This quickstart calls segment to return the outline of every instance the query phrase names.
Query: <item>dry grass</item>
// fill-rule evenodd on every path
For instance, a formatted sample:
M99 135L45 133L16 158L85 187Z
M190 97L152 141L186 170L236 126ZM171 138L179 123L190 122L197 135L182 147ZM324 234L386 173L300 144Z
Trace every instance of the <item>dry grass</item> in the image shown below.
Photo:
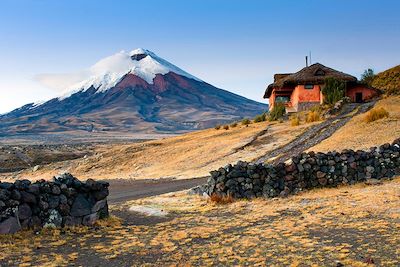
M233 203L234 202L234 198L230 194L221 196L223 195L213 193L210 197L210 201L217 204L223 204L221 205Z
M211 170L242 160L250 161L261 156L265 153L292 140L312 124L295 127L291 127L288 121L281 124L268 122L261 122L256 124L244 125L239 125L226 131L222 130L209 129L173 137L141 143L109 145L100 145L95 148L92 156L82 159L56 163L41 167L37 172L26 171L14 174L18 178L38 179L43 178L49 179L53 176L65 171L70 172L81 179L93 178L98 179L111 179L118 178L131 179L162 178L175 177L179 179L206 176ZM257 138L253 145L242 147L252 141L256 135L268 127L268 131ZM0 175L0 180L7 180L11 175Z
M173 193L129 202L120 207L111 207L112 211L118 208L124 210L133 205L156 207L168 211L171 216L160 222L152 222L152 217L144 217L145 224L131 223L123 224L110 222L100 226L95 230L88 227L69 229L64 233L54 229L36 236L33 232L22 232L14 236L0 236L0 265L11 266L22 264L30 264L35 266L95 265L108 261L115 266L131 264L143 266L168 266L173 265L198 266L336 266L337 260L346 266L367 266L372 259L378 266L398 266L400 259L400 215L399 211L400 199L400 178L379 185L369 186L363 184L334 188L317 189L286 198L269 199L241 200L226 205L217 205L197 196L189 196L185 192ZM64 244L50 245L60 239L66 240ZM140 215L132 214L132 220Z
M376 121L380 119L387 118L389 117L389 113L385 108L381 107L376 107L378 108L374 108L367 113L364 118L365 122L369 123L372 122Z
M383 108L390 112L390 117L367 123L365 121L365 114L361 114L354 117L345 125L337 131L329 138L323 141L319 144L309 149L309 151L318 151L325 152L335 150L339 151L345 149L368 149L371 147L379 145L384 143L391 142L395 139L400 137L400 96L390 96L379 101L374 108Z
M290 122L291 126L299 126L300 124L300 120L299 116L293 116L292 118L291 116Z
M308 112L308 113L306 117L306 122L309 123L316 122L321 120L320 115L317 111L312 111Z

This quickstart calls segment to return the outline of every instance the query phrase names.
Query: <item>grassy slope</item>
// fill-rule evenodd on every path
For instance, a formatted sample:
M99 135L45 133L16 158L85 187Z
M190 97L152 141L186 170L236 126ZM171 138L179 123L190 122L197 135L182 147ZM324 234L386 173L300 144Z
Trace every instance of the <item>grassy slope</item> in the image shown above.
M199 177L208 175L209 171L239 160L252 160L262 155L266 152L292 140L311 124L303 125L296 127L291 127L289 122L278 123L260 122L262 123L251 124L247 127L241 125L227 130L222 129L218 130L212 129L204 130L169 138L141 143L121 145L105 145L97 147L92 156L87 158L51 164L43 167L34 173L31 169L17 175L17 177L30 178L49 178L61 172L68 171L82 179L89 178L109 179L118 178L132 178L136 179L170 177L183 178ZM250 146L243 149L239 149L249 142L258 134L268 128L267 132L258 138L254 146ZM3 179L8 177L12 175L3 175Z
M351 119L346 125L341 128L330 137L319 144L309 149L311 151L318 151L325 152L335 150L339 151L345 149L368 149L371 147L390 142L400 137L400 96L392 96L380 100L376 105L376 107L384 107L389 113L389 118L382 119L374 122L368 123L364 121L365 114L361 114Z
M372 86L383 90L387 93L390 94L399 94L400 92L400 65L395 67L394 67L378 74L376 76L373 81Z

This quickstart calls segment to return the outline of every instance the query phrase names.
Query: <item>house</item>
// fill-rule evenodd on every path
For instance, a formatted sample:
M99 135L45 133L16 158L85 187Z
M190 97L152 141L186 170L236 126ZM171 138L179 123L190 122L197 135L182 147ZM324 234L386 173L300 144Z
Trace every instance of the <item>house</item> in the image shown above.
M379 94L379 90L367 86L360 83L356 77L350 75L325 66L319 63L315 63L295 73L279 74L274 74L274 82L268 86L263 97L269 99L270 111L276 103L281 102L285 104L287 112L294 112L306 110L313 106L317 105L323 102L323 98L322 89L327 78L334 78L345 83L346 90L345 95L349 97L354 102L363 102L376 96Z

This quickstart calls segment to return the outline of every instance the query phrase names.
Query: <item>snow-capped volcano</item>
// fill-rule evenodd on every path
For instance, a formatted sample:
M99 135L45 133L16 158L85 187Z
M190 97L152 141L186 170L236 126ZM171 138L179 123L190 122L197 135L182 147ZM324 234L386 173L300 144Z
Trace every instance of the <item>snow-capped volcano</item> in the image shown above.
M141 48L139 48L129 52L122 51L99 61L91 67L89 70L91 77L73 85L64 92L60 99L66 98L77 92L86 90L93 86L99 92L105 91L112 88L128 74L132 74L137 76L144 80L149 84L153 84L153 81L157 74L163 75L172 72L176 74L181 75L194 80L201 81L200 79L186 72L167 61L159 57L151 51Z
M214 126L216 124L240 119L244 117L252 117L265 111L268 106L215 87L197 78L158 56L152 52L144 49L137 49L130 52L120 52L99 61L89 68L87 77L70 88L60 97L39 103L28 104L7 114L0 116L0 135L53 132L71 132L81 131L94 132L172 133L188 131Z

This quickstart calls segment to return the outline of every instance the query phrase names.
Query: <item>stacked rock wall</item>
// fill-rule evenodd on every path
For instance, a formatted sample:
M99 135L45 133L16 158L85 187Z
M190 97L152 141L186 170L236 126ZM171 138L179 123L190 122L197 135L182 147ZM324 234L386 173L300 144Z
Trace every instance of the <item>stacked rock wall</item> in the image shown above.
M13 183L0 182L0 234L13 233L21 229L27 228L44 227L58 227L82 225L92 225L98 219L108 217L108 210L107 197L109 193L108 188L109 184L107 182L95 181L90 179L85 182L81 182L70 174L64 174L56 178L51 182L42 180L32 183L28 180L18 180Z
M400 139L396 139L392 144L387 143L381 146L372 148L368 151L361 151L345 150L341 152L315 153L314 152L304 153L293 157L289 163L282 163L274 165L262 164L253 164L239 161L235 166L230 165L211 172L211 176L208 180L206 184L198 188L194 189L195 193L205 193L209 195L215 194L224 195L230 195L236 198L271 197L282 196L317 187L330 187L346 184L352 184L369 179L379 179L387 177L389 178L400 174Z

